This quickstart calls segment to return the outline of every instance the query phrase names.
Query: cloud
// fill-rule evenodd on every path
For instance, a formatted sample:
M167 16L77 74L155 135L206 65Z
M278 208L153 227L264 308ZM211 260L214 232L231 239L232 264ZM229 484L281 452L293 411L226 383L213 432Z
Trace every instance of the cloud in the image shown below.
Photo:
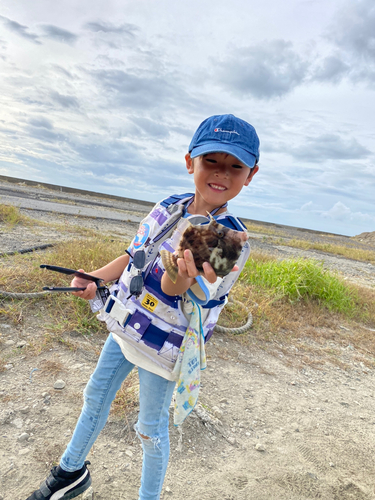
M91 32L93 35L93 42L95 46L99 47L103 45L112 49L122 50L128 46L134 48L139 52L145 41L137 42L136 39L140 30L136 25L127 23L117 24L101 21L87 23L83 26L84 30Z
M60 28L54 25L46 24L40 25L41 31L45 34L41 36L63 43L73 44L78 38L78 36L70 31ZM0 19L7 28L11 31L24 38L29 40L36 44L41 45L42 43L40 40L40 35L27 31L29 30L28 26L23 25L6 17L0 15Z
M369 88L374 89L373 83L375 76L375 5L373 0L358 0L354 1L350 0L341 5L339 10L325 35L326 39L333 43L335 52L340 54L338 58L341 62L341 69L339 63L336 61L336 80L340 77L347 76L350 81L356 84L361 83L369 83ZM351 67L349 72L346 67ZM331 60L331 66L334 64Z
M5 53L7 49L7 42L4 40L0 38L0 52L4 52L2 53L0 53L0 59L4 60L5 62L7 59Z
M127 165L136 164L141 165L142 159L137 147L128 142L119 140L105 141L107 142L99 141L93 142L93 137L90 137L86 142L83 138L79 143L77 137L70 141L70 145L74 151L76 151L83 160L91 163L92 164L102 164L105 166L111 165L113 166L124 167ZM111 166L111 170L113 173L113 169Z
M345 49L357 57L375 62L375 5L373 0L349 0L344 6L340 4L340 10L337 14L335 21L331 26L330 31L327 37L340 47Z
M90 22L85 24L84 27L86 30L97 33L99 32L109 34L121 35L125 35L131 38L135 38L135 34L140 30L136 25L126 23L118 25L106 22L99 21L97 22Z
M149 115L152 110L159 109L169 103L173 105L178 101L180 105L189 101L189 97L183 89L179 87L179 83L177 78L172 79L169 75L152 71L142 71L137 74L120 70L105 69L103 70L95 70L91 73L95 80L104 90L103 96L105 96L112 106L133 109L146 109Z
M348 138L344 139L336 134L323 134L319 136L307 138L305 145L289 149L289 153L296 159L308 162L318 162L328 160L356 160L369 157L372 153L358 142L355 138Z
M43 117L38 117L40 118L33 118L29 120L29 124L35 127L39 127L51 130L53 129L53 125L50 121Z
M50 91L49 95L52 100L56 103L60 105L65 108L73 108L78 109L80 106L78 101L76 97L65 95L63 95L56 91Z
M74 44L78 38L78 36L70 31L63 29L53 25L42 25L41 28L44 33L45 37L52 39L58 42L70 44Z
M61 65L55 64L50 64L49 67L50 70L60 76L61 75L66 78L72 79L74 78L72 74L65 68L64 69Z
M292 43L282 40L271 40L250 47L233 49L226 59L215 61L215 74L219 76L219 83L232 93L242 96L251 95L259 99L267 99L284 96L303 83L306 76L309 63L300 56L294 49Z
M61 134L50 129L38 126L35 127L31 126L25 131L29 136L39 140L48 142L56 144L65 140L65 137Z
M340 82L344 77L349 75L351 69L350 65L344 62L340 57L331 55L324 58L318 65L313 72L311 76L311 80L315 81L326 82L330 82L336 84Z
M337 202L330 210L321 213L322 217L340 221L356 222L360 223L367 222L375 222L375 217L369 214L365 214L361 212L352 212L350 208L345 205L341 202Z
M314 205L312 201L310 201L301 206L300 210L303 211L309 211L313 210L313 207Z
M142 129L142 130L147 136L151 136L155 138L165 138L169 136L169 128L165 125L159 122L154 121L144 117L138 117L136 118L132 118L132 122Z
M18 35L36 44L41 44L39 37L37 34L28 32L28 27L20 24L6 17L2 16L0 16L0 18L8 29Z

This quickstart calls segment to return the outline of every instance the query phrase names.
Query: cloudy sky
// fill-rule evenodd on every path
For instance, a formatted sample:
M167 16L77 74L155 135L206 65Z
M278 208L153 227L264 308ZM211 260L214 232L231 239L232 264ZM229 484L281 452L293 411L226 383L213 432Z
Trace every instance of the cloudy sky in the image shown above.
M0 7L0 174L156 202L172 193L193 191L193 183L184 166L184 156L193 133L201 121L212 114L232 113L252 123L257 130L261 141L260 171L230 206L233 212L248 218L349 235L375 230L375 4L373 0L233 0L229 2L206 0L79 0L33 0L2 0Z

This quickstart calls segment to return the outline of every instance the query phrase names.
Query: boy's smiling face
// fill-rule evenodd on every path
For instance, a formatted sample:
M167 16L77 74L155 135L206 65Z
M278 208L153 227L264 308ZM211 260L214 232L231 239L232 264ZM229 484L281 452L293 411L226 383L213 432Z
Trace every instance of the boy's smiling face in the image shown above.
M194 204L196 213L201 213L207 211L211 212L215 208L224 204L239 194L243 186L247 186L251 182L252 178L260 168L256 165L251 169L245 165L232 155L225 153L211 153L192 159L188 153L185 157L188 173L194 175L194 181L196 188Z

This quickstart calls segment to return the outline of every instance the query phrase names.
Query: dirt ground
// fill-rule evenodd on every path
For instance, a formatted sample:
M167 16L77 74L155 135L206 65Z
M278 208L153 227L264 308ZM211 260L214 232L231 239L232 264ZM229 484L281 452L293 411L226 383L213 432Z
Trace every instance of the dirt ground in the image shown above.
M340 359L348 368L344 370L328 362L316 370L308 362L302 363L295 347L273 351L272 355L254 343L247 347L230 335L217 333L207 345L208 367L204 372L199 404L182 428L182 448L179 444L180 434L171 422L171 458L162 494L162 500L298 500L309 499L338 500L375 500L375 371L359 360L354 346L340 345ZM94 367L105 338L104 334L84 337L73 331L64 333L63 341L36 356L29 353L28 344L45 333L41 314L43 306L40 302L40 309L16 326L0 320L0 440L0 500L25 500L46 476L51 466L57 462L71 435L81 408L83 389ZM135 407L124 417L113 413L89 455L93 486L77 500L137 500L141 466L141 446L132 429L137 417ZM320 254L319 258L351 280L371 287L375 287L375 269L373 265ZM46 242L61 237L48 231L43 236L24 228L10 231L2 224L0 252ZM95 224L101 230L127 236L134 231L134 224L62 216L74 235L74 225ZM29 215L47 220L56 219L57 214L24 210ZM293 251L285 246L275 245L274 254L288 255ZM251 239L255 248L265 248L264 240L254 234ZM331 326L333 332L347 327L344 323ZM58 380L63 382L64 388L54 388ZM369 362L374 360L373 353L368 353Z

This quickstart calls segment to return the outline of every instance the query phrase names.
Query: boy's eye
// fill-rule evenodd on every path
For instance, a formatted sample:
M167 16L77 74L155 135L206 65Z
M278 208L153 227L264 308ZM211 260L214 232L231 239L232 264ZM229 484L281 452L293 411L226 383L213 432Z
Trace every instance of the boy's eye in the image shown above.
M205 157L204 160L209 163L212 164L217 164L218 162L218 161L212 158ZM233 164L230 166L236 169L242 169L243 167L242 165L238 164Z

